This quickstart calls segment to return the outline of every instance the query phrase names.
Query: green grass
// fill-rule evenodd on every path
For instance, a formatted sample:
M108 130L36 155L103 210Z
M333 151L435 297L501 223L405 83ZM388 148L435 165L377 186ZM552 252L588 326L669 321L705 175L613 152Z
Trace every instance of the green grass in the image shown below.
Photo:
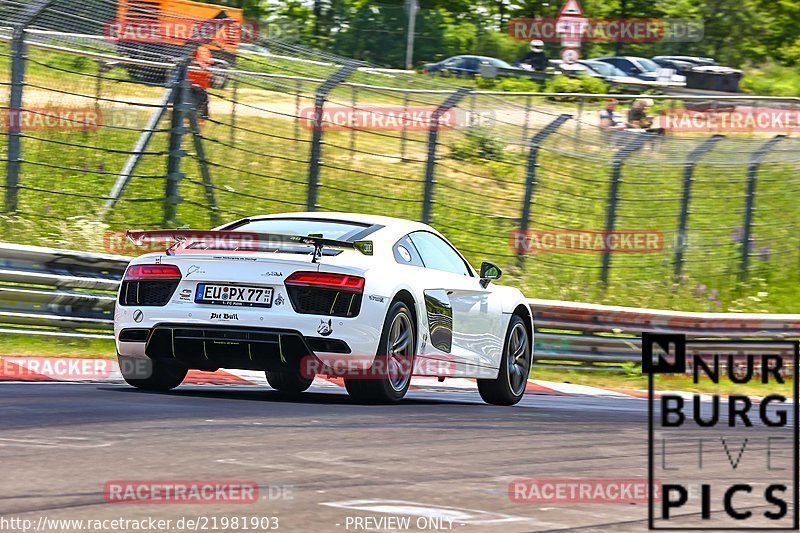
M0 356L35 356L58 357L112 358L116 352L113 340L93 339L84 339L65 337L54 337L8 334L1 334L0 339Z
M710 394L740 394L754 396L765 396L771 394L781 394L791 398L793 387L793 383L790 379L781 384L776 383L762 384L757 379L745 385L728 383L727 379L721 378L719 384L715 384L704 378L695 383L690 375L659 375L654 383L654 390L659 391L683 391ZM534 365L530 375L532 379L554 382L593 386L614 389L646 391L648 387L648 377L638 372L625 373L596 370L588 371L564 369L545 368Z

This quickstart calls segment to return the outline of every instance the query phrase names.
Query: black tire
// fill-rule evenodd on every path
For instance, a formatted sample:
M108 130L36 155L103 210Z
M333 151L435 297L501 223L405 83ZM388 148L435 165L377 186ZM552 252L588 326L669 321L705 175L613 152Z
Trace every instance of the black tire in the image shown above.
M532 361L530 334L524 320L519 315L512 315L505 340L502 359L497 378L493 379L478 379L478 388L482 399L488 404L508 406L518 403L524 394ZM524 340L520 345L519 334Z
M154 391L165 391L173 389L182 383L188 371L187 367L177 362L162 360L147 359L118 355L118 361L123 378L130 385L140 389Z
M375 362L366 379L345 379L344 384L349 395L357 402L372 404L388 404L400 402L407 392L409 388L414 359L416 338L416 328L413 314L406 303L402 301L395 301L390 307L384 323ZM401 333L402 348L393 351L405 353L393 355L389 345L390 335L394 335L395 327L407 328L407 338ZM399 369L400 373L390 375L389 368ZM398 326L398 320L404 325ZM395 365L400 360L400 366Z
M307 390L313 382L313 377L309 378L304 376L298 371L265 371L266 378L270 386L274 389L280 392L290 394L298 394Z

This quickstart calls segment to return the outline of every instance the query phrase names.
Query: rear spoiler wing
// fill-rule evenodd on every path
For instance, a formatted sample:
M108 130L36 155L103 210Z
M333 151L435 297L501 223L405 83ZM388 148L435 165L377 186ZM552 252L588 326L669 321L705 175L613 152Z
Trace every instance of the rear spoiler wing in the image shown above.
M219 249L242 250L259 250L259 244L267 242L276 243L301 244L315 247L312 262L316 263L322 255L322 248L328 247L357 250L365 255L373 255L374 251L373 241L346 241L313 236L286 235L254 232L216 230L203 231L184 230L129 230L126 235L135 245L139 246L146 242L161 241L174 241L165 252L169 255L173 255L175 246L191 242L210 243L220 245Z

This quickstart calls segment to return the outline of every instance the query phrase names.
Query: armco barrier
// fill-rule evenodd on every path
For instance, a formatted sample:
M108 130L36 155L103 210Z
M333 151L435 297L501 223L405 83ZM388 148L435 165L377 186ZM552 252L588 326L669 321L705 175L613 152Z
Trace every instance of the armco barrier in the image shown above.
M109 332L112 328L115 297L125 268L130 259L122 256L94 254L29 246L0 243L0 333L19 333L23 334L97 338L110 338Z
M748 340L800 338L800 315L697 313L639 309L547 300L529 299L536 326L535 356L538 361L584 365L635 363L641 360L641 332L683 333L692 338L731 339L736 352L744 354L751 348L760 353L787 350L783 347L769 348L748 344ZM99 338L111 338L115 296L129 257L78 252L39 247L0 243L0 334L14 334Z

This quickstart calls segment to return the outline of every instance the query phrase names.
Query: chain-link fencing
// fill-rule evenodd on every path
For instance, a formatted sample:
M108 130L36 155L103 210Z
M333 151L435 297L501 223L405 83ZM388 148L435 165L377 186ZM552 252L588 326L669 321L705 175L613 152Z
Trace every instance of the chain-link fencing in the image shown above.
M502 265L520 285L542 297L587 300L608 285L628 287L635 298L640 286L667 293L690 287L714 304L741 281L795 277L800 259L800 210L792 197L800 179L796 100L684 96L650 96L662 118L680 126L665 132L601 128L598 114L607 104L605 95L482 92L469 80L431 78L407 71L386 70L275 40L261 39L232 55L217 35L166 47L163 35L133 42L119 27L124 8L150 14L143 2L0 1L9 28L0 28L0 103L6 125L0 133L4 231L2 240L97 250L108 246L105 231L166 226L208 227L255 214L295 211L348 211L396 216L429 222L454 242L474 264L487 259ZM782 117L783 122L732 128L708 121L722 112ZM202 70L212 76L206 115L191 73ZM216 57L213 65L200 68L191 62L198 46L211 46ZM184 13L160 12L163 19L198 24ZM617 95L625 109L636 96Z

